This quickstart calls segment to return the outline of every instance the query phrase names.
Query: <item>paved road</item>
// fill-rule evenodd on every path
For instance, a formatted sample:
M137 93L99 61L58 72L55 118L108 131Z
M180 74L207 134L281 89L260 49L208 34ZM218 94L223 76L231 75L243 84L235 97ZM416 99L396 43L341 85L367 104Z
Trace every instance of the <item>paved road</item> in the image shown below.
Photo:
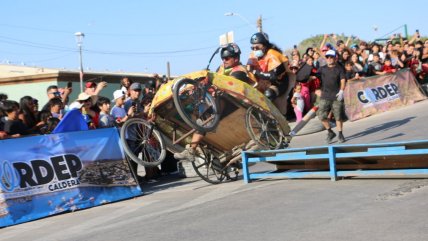
M0 229L0 240L31 240L35 241L64 240L204 240L318 240L428 240L428 223L425 219L428 215L428 179L407 178L377 179L372 178L348 179L332 182L328 179L262 180L245 185L242 180L218 185L209 185L196 178L176 179L170 177L144 187L146 194L136 198L72 213L64 214L6 228ZM428 101L424 101L408 107L374 116L358 121L345 123L345 134L350 144L361 143L388 142L427 139ZM294 138L291 147L302 147L312 145L324 145L325 132L321 132Z

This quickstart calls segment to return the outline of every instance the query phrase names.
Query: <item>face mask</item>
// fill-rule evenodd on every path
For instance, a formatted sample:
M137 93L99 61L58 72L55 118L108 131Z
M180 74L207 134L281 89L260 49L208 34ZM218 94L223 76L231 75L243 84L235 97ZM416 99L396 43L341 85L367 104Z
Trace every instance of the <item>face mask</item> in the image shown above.
M259 58L260 58L264 56L264 52L261 50L256 50L255 52L254 50L254 55Z

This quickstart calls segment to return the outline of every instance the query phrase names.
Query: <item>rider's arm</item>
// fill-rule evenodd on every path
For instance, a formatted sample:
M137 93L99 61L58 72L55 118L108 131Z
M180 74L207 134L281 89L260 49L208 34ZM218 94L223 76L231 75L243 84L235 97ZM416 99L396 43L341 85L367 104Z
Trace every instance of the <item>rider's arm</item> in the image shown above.
M278 82L279 80L279 76L283 75L286 71L284 64L280 64L275 68L271 70L268 72L263 72L256 70L253 71L253 74L259 79L268 80L272 83Z
M246 73L242 71L235 71L230 74L230 76L231 76L244 82L249 83L251 82L247 74L248 73Z

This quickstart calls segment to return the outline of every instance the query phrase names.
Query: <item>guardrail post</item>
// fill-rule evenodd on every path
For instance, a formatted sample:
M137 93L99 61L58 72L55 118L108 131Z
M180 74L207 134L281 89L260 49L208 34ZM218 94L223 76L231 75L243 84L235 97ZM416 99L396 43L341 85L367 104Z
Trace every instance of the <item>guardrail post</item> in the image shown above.
M335 160L336 156L336 151L334 147L335 146L329 146L328 149L329 162L330 174L331 181L336 181L337 179L337 173Z
M242 164L243 178L245 183L247 184L251 182L249 173L248 164L248 155L244 150L241 154L242 160Z

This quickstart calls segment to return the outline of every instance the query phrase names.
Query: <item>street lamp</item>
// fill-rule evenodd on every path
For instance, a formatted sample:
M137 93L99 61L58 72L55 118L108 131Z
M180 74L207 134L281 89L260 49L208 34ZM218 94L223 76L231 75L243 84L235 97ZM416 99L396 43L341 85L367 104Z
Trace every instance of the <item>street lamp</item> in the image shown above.
M254 27L254 24L253 24L247 19L238 13L230 12L228 12L223 15L228 16L238 16L240 18L250 26ZM257 21L257 24L256 25L259 32L262 32L262 20L261 16L260 16Z
M82 44L84 36L85 36L84 33L80 32L76 32L75 35L77 43L79 50L80 69L80 92L83 92L83 70L82 53Z

